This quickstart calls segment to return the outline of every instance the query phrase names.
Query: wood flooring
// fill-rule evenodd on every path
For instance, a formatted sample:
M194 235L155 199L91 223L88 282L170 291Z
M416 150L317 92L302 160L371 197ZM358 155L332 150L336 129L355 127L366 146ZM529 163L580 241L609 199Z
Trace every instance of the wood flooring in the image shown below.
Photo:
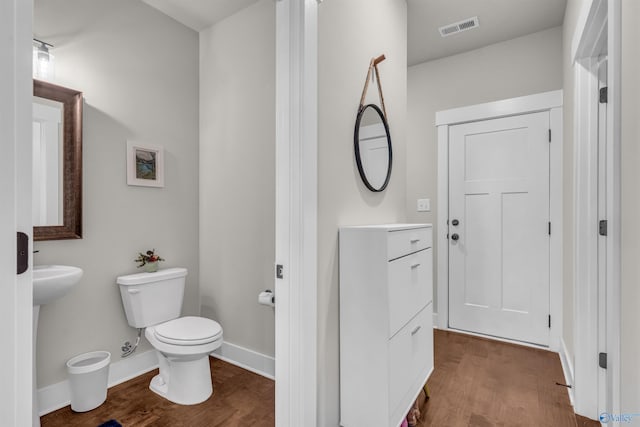
M422 409L422 415L418 427L432 426L437 427L491 427L495 426L514 427L520 426L533 427L591 427L600 426L598 422L582 418L578 424L565 387L555 384L565 382L558 354L547 351L441 330L434 330L434 371L428 382L431 396Z
M555 384L565 382L558 355L551 352L435 329L435 369L428 382L431 396L422 409L422 417L417 427L545 427L597 427L599 422L575 416L564 387ZM214 396L200 405L182 406L169 402L149 390L148 385L156 370L109 389L107 401L97 409L86 413L73 413L69 406L42 417L42 427L95 427L108 420L115 419L125 427L165 426L212 427L271 427L275 425L274 412L275 389L273 381L219 360L210 358L214 388Z
M185 426L194 427L232 427L239 426L271 427L275 425L275 383L271 380L217 359L210 357L210 361L214 392L213 396L201 404L185 406L172 403L152 392L148 387L151 378L157 374L157 369L134 379L109 389L106 403L87 413L74 413L69 406L41 417L41 427L95 427L111 419L115 419L124 427L168 426L177 427Z

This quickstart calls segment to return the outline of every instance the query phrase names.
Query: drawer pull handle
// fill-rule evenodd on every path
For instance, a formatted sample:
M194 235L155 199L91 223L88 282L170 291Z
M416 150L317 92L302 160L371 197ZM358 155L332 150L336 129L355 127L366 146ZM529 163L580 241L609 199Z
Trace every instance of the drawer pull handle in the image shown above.
M418 263L414 263L416 264L411 265L411 269L413 269L418 267L422 264Z
M419 242L421 240L418 238L413 238L415 239L411 239L410 242L410 243L414 244Z
M411 333L412 336L416 334L422 327L421 325L418 325Z

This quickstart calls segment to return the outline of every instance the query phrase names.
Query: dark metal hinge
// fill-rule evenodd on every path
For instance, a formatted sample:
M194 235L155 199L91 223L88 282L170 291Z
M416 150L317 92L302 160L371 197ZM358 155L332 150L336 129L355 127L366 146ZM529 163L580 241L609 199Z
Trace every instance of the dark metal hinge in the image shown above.
M607 236L608 232L608 221L606 220L603 220L599 221L599 235L603 236Z
M548 315L548 327L551 328L551 315Z
M548 222L548 235L551 235L551 222Z
M550 128L548 131L548 141L551 142L552 138L552 132Z
M608 87L601 87L599 93L599 102L602 103L607 103L608 101Z
M602 369L607 369L607 353L601 352L598 357L599 361L598 360L599 367L604 368Z

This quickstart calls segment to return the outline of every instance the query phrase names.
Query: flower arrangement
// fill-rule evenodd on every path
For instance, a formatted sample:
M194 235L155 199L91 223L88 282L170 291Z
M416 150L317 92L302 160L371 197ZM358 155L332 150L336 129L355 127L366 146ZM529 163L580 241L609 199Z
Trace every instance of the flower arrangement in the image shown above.
M155 253L155 249L151 249L153 250L148 250L144 253L140 252L138 257L135 262L139 263L138 268L143 267L146 265L156 263L155 265L157 266L157 262L162 261L166 261Z

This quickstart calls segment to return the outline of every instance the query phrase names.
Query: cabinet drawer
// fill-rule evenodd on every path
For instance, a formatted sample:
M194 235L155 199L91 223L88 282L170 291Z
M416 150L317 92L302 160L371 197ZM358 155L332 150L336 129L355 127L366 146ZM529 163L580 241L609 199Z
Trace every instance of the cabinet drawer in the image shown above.
M392 414L399 405L406 405L407 411L412 402L403 402L403 398L409 395L414 396L422 385L418 385L416 390L409 390L416 382L419 376L428 369L429 365L433 363L433 354L432 345L433 339L432 318L432 304L426 307L393 337L389 342L390 363L389 370L390 407Z
M398 331L432 299L433 292L432 277L432 248L431 248L388 262L388 290L389 312L389 337L391 337Z
M413 252L415 252L432 246L432 227L426 227L424 228L417 228L404 230L392 231L388 232L388 245L387 254L389 260L395 259Z

